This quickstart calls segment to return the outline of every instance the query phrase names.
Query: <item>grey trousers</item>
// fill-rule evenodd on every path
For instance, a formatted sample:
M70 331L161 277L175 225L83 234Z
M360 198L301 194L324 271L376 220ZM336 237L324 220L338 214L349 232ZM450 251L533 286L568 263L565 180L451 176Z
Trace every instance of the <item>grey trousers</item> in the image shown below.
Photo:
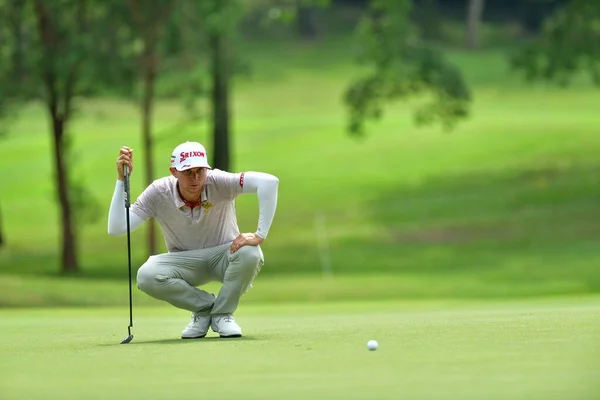
M161 254L150 257L139 269L137 275L137 287L147 294L157 299L165 301L176 307L194 312L200 315L211 315L233 313L237 308L241 297L248 289L264 263L264 256L259 246L243 246L231 255L229 251L231 243L227 243L222 245L209 248ZM217 296L195 287L214 281L223 283Z

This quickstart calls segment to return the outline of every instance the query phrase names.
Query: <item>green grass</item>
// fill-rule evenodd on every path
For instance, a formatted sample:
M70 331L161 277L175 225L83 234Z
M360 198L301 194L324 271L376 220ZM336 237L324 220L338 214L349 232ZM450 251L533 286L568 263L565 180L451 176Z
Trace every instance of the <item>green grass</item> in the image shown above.
M237 314L245 332L245 338L224 340L209 332L209 338L192 341L177 339L187 321L188 313L168 307L136 308L134 316L134 340L128 345L118 344L127 334L127 314L125 309L100 309L2 310L0 327L2 362L0 366L0 391L3 399L107 399L166 399L204 396L224 398L264 399L284 398L295 399L484 399L566 399L580 400L597 398L600 388L598 377L600 373L600 300L596 298L488 302L376 302L330 303L312 306L299 304L248 306ZM365 342L376 339L381 347L369 353Z
M45 110L35 103L23 109L9 136L0 142L1 206L6 246L0 250L0 398L5 399L182 398L204 396L223 398L408 399L595 399L600 391L600 325L599 224L600 169L597 108L600 92L580 78L567 91L543 85L527 86L508 69L505 50L477 52L452 51L449 55L462 69L475 94L472 117L449 134L434 127L414 128L411 115L415 102L392 105L364 139L349 138L345 131L346 115L341 99L347 83L361 72L350 62L357 47L346 39L314 44L281 42L245 44L242 51L254 70L236 82L232 144L233 170L260 170L280 177L279 205L270 236L263 246L267 262L235 315L246 333L243 339L183 341L177 338L190 316L134 290L134 341L126 347L118 344L128 332L126 240L106 235L106 216L115 181L114 161L120 145L137 148L137 166L132 181L134 198L143 188L139 114L132 102L104 99L80 102L72 125L74 160L69 171L91 191L100 206L87 205L100 218L81 227L78 237L82 272L72 276L58 275L59 217L54 191L50 136ZM205 121L180 128L183 113L176 102L163 100L156 105L156 147L153 155L158 177L167 173L170 150L181 141L195 139L210 145ZM241 230L256 229L256 198L247 195L236 202ZM334 276L322 276L316 221L324 220ZM146 258L144 229L132 233L134 271ZM168 76L159 83L159 93L174 91L176 79ZM365 348L368 339L378 339L381 349L371 353ZM205 288L216 292L217 283Z
M253 76L240 79L235 88L232 146L233 170L260 170L280 177L279 205L270 236L263 246L267 262L259 279L314 280L321 272L316 220L324 218L333 270L343 299L348 297L359 280L374 273L404 282L416 282L396 296L462 295L493 296L597 293L600 289L596 238L600 233L598 200L600 138L597 134L597 107L600 91L580 81L567 90L544 86L527 86L507 68L506 52L496 50L474 53L455 51L449 55L463 70L476 95L471 118L449 134L435 127L414 128L411 115L413 103L391 105L382 121L371 125L367 138L351 139L345 133L346 112L340 100L349 81L360 73L351 63L353 48L345 41L333 41L318 45L280 43L245 46L245 55L255 68ZM66 296L57 280L60 238L58 209L55 202L51 145L46 112L37 104L24 109L10 136L0 143L1 203L7 245L0 252L0 305L39 304L48 301L69 304L80 295ZM119 148L126 144L136 149L137 166L132 179L133 198L143 189L139 114L132 103L106 99L78 103L78 112L71 128L75 156L70 172L87 186L99 203L97 222L82 225L78 237L82 268L79 293L112 291L126 276L126 240L106 235L106 216L115 181L114 161ZM210 144L205 121L176 130L183 114L175 101L160 101L156 108L156 176L166 175L170 151L183 140L194 139ZM237 203L240 229L251 232L256 228L257 209L255 196L242 196ZM134 269L146 260L145 232L142 228L131 235ZM31 279L36 296L31 295L25 282Z
M242 305L282 304L290 302L320 304L335 301L386 301L402 299L410 300L429 299L466 299L483 298L510 299L514 297L529 298L550 294L557 295L568 295L574 293L585 293L589 290L580 278L571 276L573 270L568 270L559 275L561 279L545 279L541 272L539 276L517 281L490 274L449 273L439 272L424 274L419 272L396 274L390 273L350 274L331 277L314 275L259 276L253 284L254 289L244 296ZM126 275L118 279L34 276L29 275L5 274L2 278L3 289L1 306L10 307L98 306L117 306L126 307L128 300ZM163 304L133 287L133 301L136 306L155 306ZM202 288L216 294L221 286L217 283L210 283Z

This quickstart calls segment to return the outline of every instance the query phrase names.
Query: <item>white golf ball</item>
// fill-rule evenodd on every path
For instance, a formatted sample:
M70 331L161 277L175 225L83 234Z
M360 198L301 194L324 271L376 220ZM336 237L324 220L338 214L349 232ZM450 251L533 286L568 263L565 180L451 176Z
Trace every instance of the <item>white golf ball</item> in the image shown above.
M378 348L378 342L374 340L369 340L367 344L367 346L370 351L374 351L375 350Z

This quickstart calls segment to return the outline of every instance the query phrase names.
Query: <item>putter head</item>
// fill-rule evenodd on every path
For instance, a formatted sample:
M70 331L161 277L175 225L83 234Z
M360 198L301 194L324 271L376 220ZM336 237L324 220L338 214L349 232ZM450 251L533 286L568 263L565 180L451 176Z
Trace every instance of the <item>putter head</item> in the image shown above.
M127 336L121 343L122 344L126 344L130 343L133 338L133 334L132 336L131 334Z

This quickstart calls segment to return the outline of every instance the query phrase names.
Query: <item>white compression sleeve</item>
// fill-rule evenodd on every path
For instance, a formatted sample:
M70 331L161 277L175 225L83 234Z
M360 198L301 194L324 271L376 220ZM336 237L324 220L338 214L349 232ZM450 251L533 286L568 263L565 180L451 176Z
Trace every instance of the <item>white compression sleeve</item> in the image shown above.
M272 175L264 173L250 171L244 173L244 180L243 193L256 193L258 198L259 212L258 227L256 234L265 240L267 236L273 220L277 204L279 179Z
M126 233L127 229L124 198L124 182L117 180L108 215L108 234L112 236L120 236ZM143 224L144 220L129 210L130 220L130 231L134 230Z

